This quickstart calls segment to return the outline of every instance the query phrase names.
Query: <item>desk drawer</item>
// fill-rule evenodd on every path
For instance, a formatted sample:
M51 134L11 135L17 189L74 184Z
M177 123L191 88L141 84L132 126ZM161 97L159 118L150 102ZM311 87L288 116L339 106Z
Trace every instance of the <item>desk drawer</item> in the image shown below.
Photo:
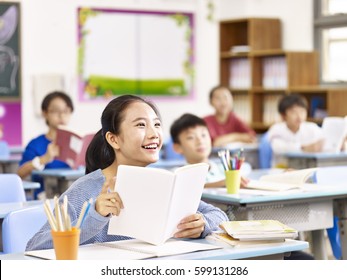
M318 201L295 203L275 203L250 207L225 206L219 205L227 214L230 220L255 220L272 219L277 220L300 231L308 231L333 227L333 200L329 200L324 202Z

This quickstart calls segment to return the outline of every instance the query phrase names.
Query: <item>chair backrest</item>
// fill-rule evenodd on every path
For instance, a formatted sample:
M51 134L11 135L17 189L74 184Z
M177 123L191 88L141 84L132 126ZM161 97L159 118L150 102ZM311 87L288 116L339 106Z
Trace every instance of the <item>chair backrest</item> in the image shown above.
M322 128L325 139L324 150L330 152L339 152L341 149L345 138L347 133L347 128L345 118L341 117L325 117L322 124Z
M0 203L11 202L22 202L26 201L25 192L24 190L22 181L20 177L16 174L0 174Z
M36 206L13 211L6 215L3 221L2 228L3 253L9 253L24 252L26 247L27 243L30 239L43 225L47 220L44 210L42 205L40 206Z
M171 138L171 137L167 139L164 144L164 152L163 159L168 160L183 160L185 159L183 155L176 153L173 148L173 142Z
M272 162L272 155L273 155L270 141L269 139L268 132L267 132L263 134L260 139L258 148L259 156L259 166L261 169L270 168L271 168Z
M10 155L10 150L8 145L6 141L1 140L0 143L0 156L3 157L9 157Z

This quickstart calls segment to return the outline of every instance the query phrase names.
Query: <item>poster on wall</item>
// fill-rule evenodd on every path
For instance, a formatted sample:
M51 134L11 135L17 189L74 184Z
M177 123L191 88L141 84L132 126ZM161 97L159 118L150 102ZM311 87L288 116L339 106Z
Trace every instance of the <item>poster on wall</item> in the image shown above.
M2 99L7 97L14 98L20 98L20 31L20 14L19 3L3 2L0 5L0 98Z
M21 120L21 102L0 102L0 141L6 141L8 145L13 146L21 146L22 133Z
M78 8L78 40L79 44L78 59L79 88L80 100L96 100L115 97L124 94L133 94L151 97L193 97L194 61L193 26L193 14L187 13L136 11L125 11L106 9Z

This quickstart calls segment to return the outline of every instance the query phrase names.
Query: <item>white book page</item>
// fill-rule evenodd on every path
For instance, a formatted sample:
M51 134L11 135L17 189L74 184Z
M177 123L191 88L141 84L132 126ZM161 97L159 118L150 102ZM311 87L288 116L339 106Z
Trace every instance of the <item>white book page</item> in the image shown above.
M79 247L78 256L78 260L130 260L143 259L155 257L174 255L206 250L212 250L222 248L222 246L186 241L171 239L161 245L153 245L134 239L130 240L127 240L103 243L99 243L84 245ZM29 251L24 254L37 257L44 259L55 259L54 249L49 249L47 250L43 250Z
M265 175L260 178L260 181L275 182L287 183L294 184L302 184L306 182L314 173L314 172L318 170L318 168L310 168L306 169L289 171L283 173L277 174Z
M123 202L124 207L121 211L119 216L113 216L109 223L108 234L129 236L135 238L154 244L159 244L164 242L163 238L171 199L174 180L174 174L170 171L159 169L140 167L122 165L118 167L118 171L115 190L118 192Z
M178 231L177 226L181 219L193 214L197 211L201 198L202 193L206 179L207 174L208 170L208 165L205 163L201 163L199 164L189 165L179 168L175 170L176 177L174 190L171 202L171 206L169 211L169 215L166 228L165 238L171 237L174 233Z
M274 181L275 182L255 180L250 180L246 187L248 189L253 189L271 191L278 191L280 192L290 190L292 189L296 189L300 188L301 184L297 184L289 183L278 182Z
M147 258L150 257L157 257L180 254L204 250L208 250L220 248L220 246L215 246L215 245L199 243L197 242L185 241L177 239L172 239L168 240L164 243L159 245L155 245L144 242L136 239L128 240L110 242L98 244L94 244L103 247L109 247L119 249L125 249L143 254L147 254Z

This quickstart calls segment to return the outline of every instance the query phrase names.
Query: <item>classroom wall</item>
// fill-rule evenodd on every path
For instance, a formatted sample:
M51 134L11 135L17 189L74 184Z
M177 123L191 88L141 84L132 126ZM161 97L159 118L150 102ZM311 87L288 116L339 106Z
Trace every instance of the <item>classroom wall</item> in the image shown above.
M222 0L221 4L222 4L220 17L224 19L227 18L238 18L241 13L241 17L273 17L280 18L282 23L282 48L286 50L305 50L309 51L313 50L313 0L241 0ZM243 3L242 8L237 8L240 4L241 1Z
M107 103L103 102L91 103L78 103L77 96L76 74L77 52L77 28L76 19L77 7L103 7L121 9L129 9L194 12L196 16L196 36L195 40L196 52L196 79L195 98L191 100L160 101L156 102L162 114L165 134L168 135L169 127L172 121L181 114L190 111L202 116L211 111L207 96L208 89L218 82L217 63L217 23L206 21L207 6L205 0L177 1L149 0L119 0L115 1L99 0L22 0L22 49L23 93L22 97L23 105L23 145L26 145L31 138L47 130L43 120L34 114L33 101L33 76L50 73L63 74L67 83L67 89L73 98L76 109L71 120L72 127L84 132L100 129L99 119L102 111Z
M77 61L77 8L83 6L123 9L194 12L196 33L195 42L196 64L195 97L191 99L159 101L154 100L162 114L164 125L164 133L168 137L169 126L176 117L188 111L203 116L213 112L208 103L208 92L211 87L218 83L219 78L218 59L218 20L222 18L236 18L250 16L274 16L282 18L284 29L284 47L289 49L310 49L312 45L312 7L312 0L214 0L214 21L207 20L208 11L207 0L119 0L115 1L105 0L21 0L22 24L22 122L23 131L22 142L25 146L31 138L46 131L46 126L43 120L34 114L33 83L34 75L51 74L64 75L67 90L72 96L76 109L72 117L71 126L83 132L100 129L99 118L107 102L89 103L77 102L77 79L76 75Z

